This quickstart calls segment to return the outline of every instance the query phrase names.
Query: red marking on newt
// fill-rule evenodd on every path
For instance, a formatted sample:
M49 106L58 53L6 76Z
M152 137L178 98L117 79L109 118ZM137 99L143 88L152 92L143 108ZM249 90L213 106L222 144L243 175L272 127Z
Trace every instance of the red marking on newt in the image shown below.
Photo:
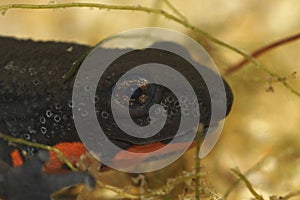
M10 156L12 161L12 165L15 167L17 167L23 165L23 159L18 149L13 150L10 154Z
M114 158L113 157L113 162L117 164L118 163L125 166L130 165L134 162L136 163L140 163L152 157L146 153L154 152L152 156L161 156L162 152L155 152L156 151L166 146L166 144L159 142L149 144L141 145L133 145L129 148L116 154ZM80 157L85 154L87 150L84 145L80 142L63 142L52 146L57 149L74 165L80 161ZM49 161L44 165L44 171L48 173L54 173L68 171L63 169L64 164L58 157L56 152L50 151L50 157ZM181 150L185 147L186 143L177 143L173 144L168 144L166 149L163 152L165 155ZM10 155L11 155L13 166L15 167L23 165L23 160L19 150L15 149L17 150L12 151ZM127 152L139 153L137 155L133 156ZM189 148L191 148L195 145L194 141Z
M132 165L132 163L136 163L137 164L142 162L152 157L159 156L161 156L171 154L177 151L183 150L189 143L184 143L166 144L159 142L155 142L157 143L153 143L144 145L134 145L129 148L125 151L121 151L117 153L113 160L114 164L119 165L125 166L129 165L128 166ZM163 152L163 154L161 151L155 152L155 151L160 149L164 147L166 147ZM133 156L127 152L131 152L136 153L140 153L142 154L137 154ZM195 144L195 142L193 142L189 147L188 149L192 148ZM151 156L146 153L152 153L152 155Z
M52 146L55 148L59 150L72 164L76 164L80 159L81 156L86 153L86 149L84 145L80 142L63 142ZM45 172L53 173L54 172L60 172L62 171L62 167L64 164L58 157L56 152L50 151L50 158L49 160L44 167Z

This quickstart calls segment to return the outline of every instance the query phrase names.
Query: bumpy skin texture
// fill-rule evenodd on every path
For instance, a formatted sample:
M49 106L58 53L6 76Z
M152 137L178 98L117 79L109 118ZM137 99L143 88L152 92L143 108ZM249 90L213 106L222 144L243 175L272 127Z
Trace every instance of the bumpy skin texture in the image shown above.
M1 132L16 137L51 145L55 144L62 141L78 141L79 139L76 133L74 125L71 118L71 110L69 109L68 102L71 92L71 87L67 84L63 83L62 77L79 57L90 48L85 46L63 43L26 41L9 38L0 38L0 130ZM8 149L7 143L0 140L0 157L8 161ZM26 151L29 158L36 152L36 149L24 146L19 146L19 148ZM66 50L73 46L72 53Z
M64 81L62 77L72 66L74 62L91 48L86 46L68 43L44 42L36 42L29 40L20 40L0 37L0 132L30 141L46 144L51 146L62 142L80 141L76 131L72 117L72 107L76 106L72 100L72 94L73 80ZM127 149L134 145L144 145L157 142L167 143L175 135L178 123L173 123L180 119L178 100L167 88L153 85L145 91L139 91L148 95L148 101L141 103L136 101L141 94L137 93L133 105L129 107L132 119L139 125L147 125L149 121L148 111L152 104L161 104L167 110L168 116L166 126L160 133L149 139L143 139L135 138L123 133L116 125L112 117L109 103L115 84L124 73L133 66L155 61L159 58L160 63L174 66L180 72L186 76L195 89L200 107L201 115L201 122L207 127L210 121L210 99L207 88L203 80L190 68L186 67L187 63L181 58L173 64L173 53L157 51L150 48L145 50L137 50L129 57L120 57L106 73L105 78L100 80L101 88L97 87L97 91L94 101L98 119L108 138L121 148ZM11 169L2 174L6 182L16 179L20 180L20 184L26 184L23 180L38 173L40 183L48 183L49 191L39 183L36 190L47 190L47 196L54 189L50 189L55 182L62 179L57 178L49 182L49 177L40 172L42 161L35 159L18 169ZM24 157L28 160L37 153L37 149L22 145L13 146L0 139L0 158L6 162L10 162L9 152L16 147L24 153ZM233 96L229 85L224 81L227 97L227 115L231 108ZM14 199L15 194L9 193L20 187L12 181L3 192L8 195L12 195L10 199ZM205 69L211 78L217 76L212 70ZM122 49L104 49L108 53L118 51ZM187 102L192 101L187 98ZM34 166L31 171L30 166ZM87 85L87 89L91 86ZM82 180L74 178L78 181Z

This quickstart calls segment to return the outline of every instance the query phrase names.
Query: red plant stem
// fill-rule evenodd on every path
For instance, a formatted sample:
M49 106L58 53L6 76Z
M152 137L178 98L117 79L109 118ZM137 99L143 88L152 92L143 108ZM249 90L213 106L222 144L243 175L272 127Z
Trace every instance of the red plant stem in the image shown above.
M256 58L266 53L275 48L283 45L296 40L299 39L300 39L300 33L297 33L297 34L287 37L272 43L268 45L254 51L251 54L252 57ZM241 69L245 64L249 62L249 60L247 59L243 59L242 61L226 70L225 75L229 75Z

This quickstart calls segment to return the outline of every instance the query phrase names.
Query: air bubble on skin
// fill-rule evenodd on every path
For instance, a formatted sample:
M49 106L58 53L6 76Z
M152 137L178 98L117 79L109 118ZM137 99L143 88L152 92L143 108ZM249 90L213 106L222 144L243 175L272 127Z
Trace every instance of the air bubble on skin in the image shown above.
M23 74L26 73L27 69L26 68L22 68L19 72Z
M40 130L42 134L46 134L47 132L47 128L45 127L41 127Z
M101 117L105 119L108 119L109 115L106 111L102 111L101 113Z
M74 101L73 100L69 100L68 102L68 106L71 108L74 108Z
M163 107L168 113L169 109L169 106L165 105L163 105Z
M163 106L165 106L167 104L167 100L165 99L164 99L159 103Z
M51 110L47 110L46 113L46 115L49 119L53 114Z
M165 110L161 112L161 115L165 117L167 117L167 113L168 113L167 109L163 109ZM165 111L165 112L164 113L164 111Z
M34 152L35 154L36 149L33 147L29 146L26 148L26 152L27 151L29 156L33 156Z
M46 118L42 116L41 118L40 116L40 121L43 125L44 124L46 123Z
M24 139L26 140L30 140L31 138L30 134L27 133L23 135Z
M88 115L88 111L84 109L80 108L78 109L80 112L81 116L86 117Z
M171 108L170 114L173 115L178 115L179 111L178 109L173 108L172 110Z
M54 75L55 73L55 72L51 70L47 73L50 75Z
M35 71L31 72L30 71L30 76L33 76L37 74L37 72Z
M41 70L39 71L45 71L46 69L46 67L45 66L41 66L39 69Z
M54 122L52 126L57 130L59 128L58 124Z
M175 108L180 108L180 104L177 100L173 102L175 103L173 104Z
M93 103L97 103L99 100L100 99L98 95L96 95L93 97L92 98Z
M179 98L179 102L184 103L187 101L187 97L186 96L182 96Z
M9 70L14 67L12 66L14 65L8 64L7 65L6 64L4 68L7 70Z
M28 72L34 72L34 68L32 67L31 66L28 70Z
M36 130L31 130L30 129L29 134L36 134Z
M61 117L59 115L55 115L54 117L54 121L58 123L61 121Z
M190 113L188 109L182 109L182 114L185 116L189 116Z
M34 152L32 151L27 151L27 155L30 157L34 156Z
M152 119L151 121L150 117L147 117L146 119L146 123L147 125L151 123Z
M181 109L186 110L188 109L188 105L186 103L182 103L182 105Z
M175 100L173 96L170 95L169 97L168 95L166 99L168 103L171 103Z
M137 119L137 123L139 126L143 126L143 120L141 119Z
M62 107L59 103L55 103L55 109L60 110Z
M192 112L192 116L194 117L198 117L199 115L199 111L196 109L195 108Z
M155 109L155 114L158 115L161 113L161 108L159 107Z
M38 86L40 82L39 79L34 79L32 82L34 86Z
M86 85L84 88L85 93L86 92L90 92L92 89L93 88L89 85Z
M195 103L191 104L191 108L194 109L199 109L199 105L198 104L194 102Z
M13 66L12 70L17 71L18 71L20 67L16 65L14 66Z

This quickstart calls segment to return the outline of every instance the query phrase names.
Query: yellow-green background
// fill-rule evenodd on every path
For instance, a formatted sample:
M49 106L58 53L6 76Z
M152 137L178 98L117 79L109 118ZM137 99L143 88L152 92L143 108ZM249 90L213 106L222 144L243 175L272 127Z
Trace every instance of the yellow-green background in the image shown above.
M282 195L300 189L300 97L293 94L280 83L273 82L274 92L265 92L269 85L270 76L252 65L247 65L241 70L225 77L233 89L235 99L232 111L226 120L224 129L220 139L213 151L201 162L208 174L207 180L217 193L222 195L236 178L228 169L238 167L244 172L258 163L264 156L268 156L260 167L248 177L250 181L258 192L264 195L265 199L272 195ZM269 43L296 33L300 31L300 0L294 0L186 0L173 0L172 2L190 23L210 33L214 36L245 51L249 52ZM83 8L70 8L72 9L42 10L10 10L0 17L0 35L37 40L66 41L94 45L104 38L113 34L133 28L149 26L158 26L177 30L199 39L186 28L160 16L130 11L111 11ZM264 65L283 76L287 76L300 68L300 40L271 51L259 59ZM241 60L242 57L229 50L205 41L205 45L215 60L221 72ZM148 180L151 187L161 184L167 179L181 173L182 168L192 169L194 152L188 152L184 159L174 167L167 168L163 171L154 173L153 177ZM97 2L122 5L140 5L160 8L168 10L167 6L158 0L142 0L138 1L112 0L100 1L81 1L82 2ZM129 175L113 172L103 174L103 180L121 187L130 182ZM241 182L228 199L250 199L251 195ZM15 3L52 3L48 1L1 0L0 4ZM289 83L300 92L299 72L294 79L290 79ZM175 196L168 198L178 199L176 191L172 191ZM102 191L107 195L110 200L112 194ZM73 2L57 0L56 3ZM153 183L153 179L160 183Z

